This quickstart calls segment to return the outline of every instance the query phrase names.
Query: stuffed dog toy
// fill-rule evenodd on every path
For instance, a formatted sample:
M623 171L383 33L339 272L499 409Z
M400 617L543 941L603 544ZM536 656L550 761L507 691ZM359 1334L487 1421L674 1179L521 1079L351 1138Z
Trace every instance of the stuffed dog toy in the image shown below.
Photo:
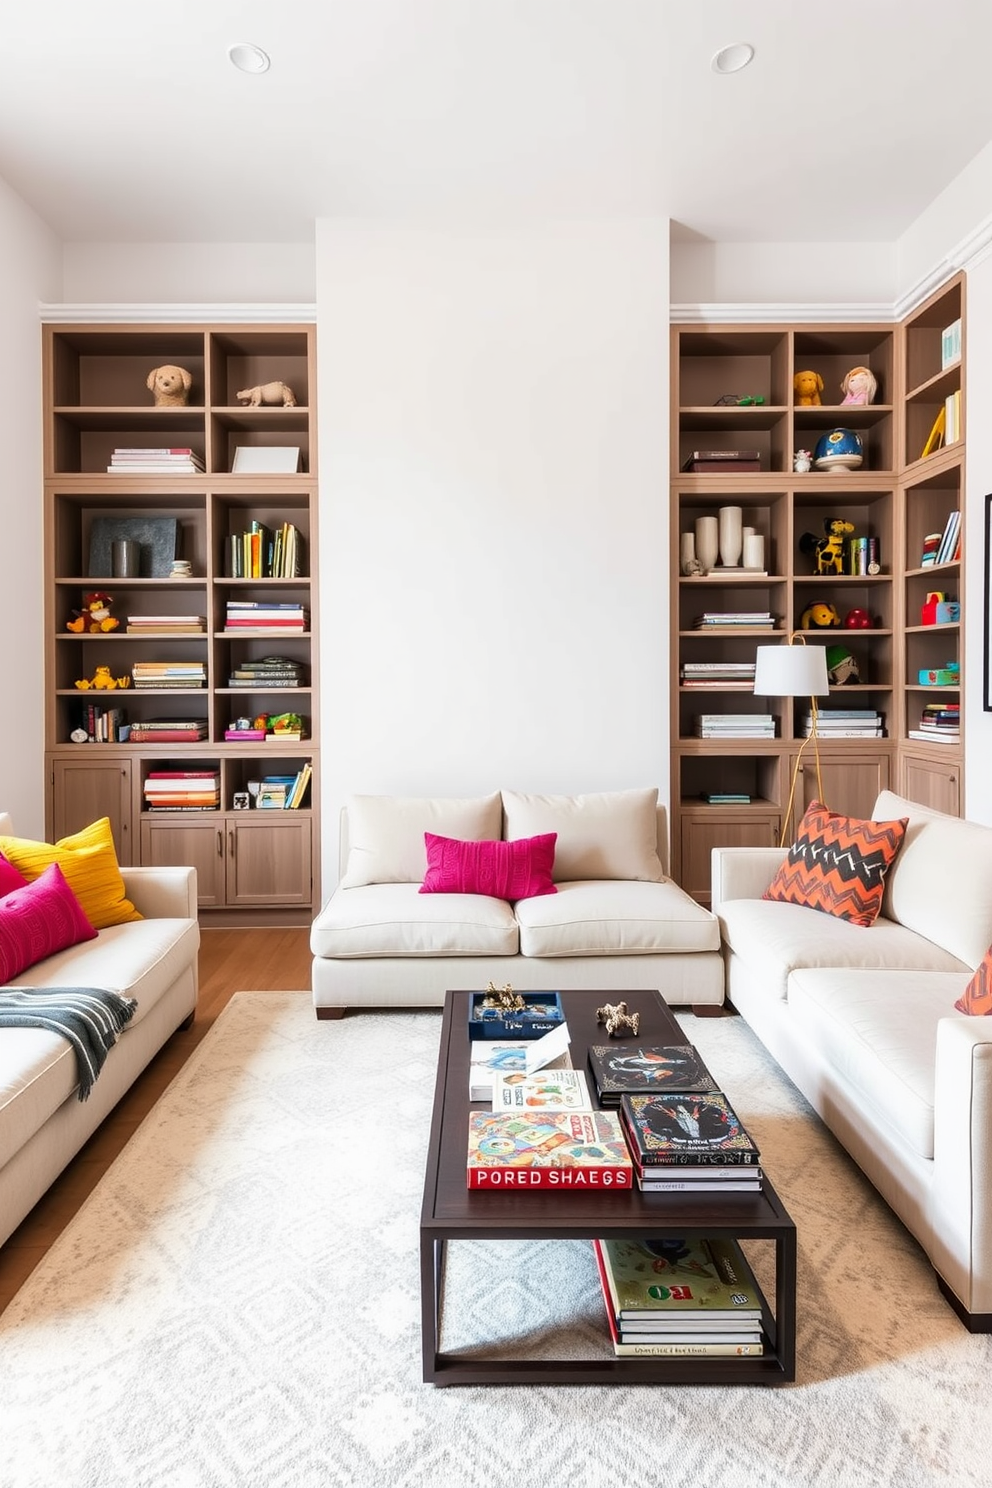
M823 379L818 373L806 370L794 373L794 385L795 403L800 406L818 406L822 403L820 395L824 387Z
M166 407L186 406L192 381L191 373L186 369L170 364L165 364L154 369L148 374L146 385L153 393L155 406Z

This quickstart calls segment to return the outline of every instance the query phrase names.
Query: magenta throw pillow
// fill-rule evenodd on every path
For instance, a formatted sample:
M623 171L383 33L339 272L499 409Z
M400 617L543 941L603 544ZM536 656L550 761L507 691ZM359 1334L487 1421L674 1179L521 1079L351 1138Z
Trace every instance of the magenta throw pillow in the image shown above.
M0 852L0 900L15 889L23 887L29 882L20 872L4 855Z
M463 893L484 895L513 901L557 892L552 873L557 832L509 841L465 841L447 838L427 832L425 838L428 868L420 893Z
M22 971L60 950L96 937L97 932L87 918L58 865L53 862L34 880L7 893L0 901L0 984L8 983Z

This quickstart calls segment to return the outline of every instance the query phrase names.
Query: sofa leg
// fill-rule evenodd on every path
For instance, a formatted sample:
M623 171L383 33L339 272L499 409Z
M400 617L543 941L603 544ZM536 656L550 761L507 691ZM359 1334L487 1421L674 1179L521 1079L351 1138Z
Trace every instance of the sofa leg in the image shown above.
M188 1015L179 1025L177 1031L187 1031L193 1026L195 1019L195 1009L188 1014Z
M321 1005L316 1008L316 1016L318 1020L337 1020L343 1018L346 1010L345 1006L329 1006Z
M694 1016L702 1018L705 1017L722 1017L734 1015L734 1009L726 1005L719 1005L707 1004L705 1005L693 1005L691 1010Z
M969 1312L941 1276L935 1273L939 1289L970 1333L992 1333L992 1313L975 1313Z

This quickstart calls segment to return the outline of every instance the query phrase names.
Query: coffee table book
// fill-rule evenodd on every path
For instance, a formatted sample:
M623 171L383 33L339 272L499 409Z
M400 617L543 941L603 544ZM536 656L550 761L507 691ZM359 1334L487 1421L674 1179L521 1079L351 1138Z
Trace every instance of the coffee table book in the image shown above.
M466 1177L468 1188L492 1192L524 1189L608 1193L630 1191L633 1187L633 1165L617 1114L605 1111L520 1113L472 1112L469 1117Z
M491 1103L493 1111L511 1114L535 1112L593 1111L593 1106L584 1071L571 1069L553 1071L545 1069L534 1073L495 1072L493 1076Z
M761 1153L722 1091L700 1093L642 1094L621 1095L621 1113L637 1164L643 1169L677 1167L681 1165L740 1166L758 1165Z
M649 1245L633 1237L595 1238L593 1244L601 1260L607 1298L622 1330L634 1325L648 1331L663 1327L683 1331L691 1327L726 1327L730 1322L752 1330L762 1319L761 1296L757 1281L739 1243L731 1237L706 1235L691 1232Z
M692 1044L671 1045L623 1044L589 1046L588 1061L601 1105L618 1108L622 1093L669 1090L703 1091L715 1090L719 1087Z
M533 1047L533 1041L516 1040L505 1042L476 1041L470 1045L469 1090L469 1100L491 1102L493 1076L497 1073L524 1073L527 1068L527 1052L529 1047ZM563 1053L551 1060L543 1068L550 1070L572 1069L570 1054L567 1048Z

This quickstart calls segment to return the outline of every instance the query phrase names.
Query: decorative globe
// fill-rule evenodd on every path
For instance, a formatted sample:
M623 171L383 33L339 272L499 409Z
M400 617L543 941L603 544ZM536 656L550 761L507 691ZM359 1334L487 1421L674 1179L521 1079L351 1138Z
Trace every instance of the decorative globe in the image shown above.
M823 435L816 444L813 465L817 470L843 469L852 470L860 467L863 463L864 453L861 439L855 431L844 428L835 428Z

